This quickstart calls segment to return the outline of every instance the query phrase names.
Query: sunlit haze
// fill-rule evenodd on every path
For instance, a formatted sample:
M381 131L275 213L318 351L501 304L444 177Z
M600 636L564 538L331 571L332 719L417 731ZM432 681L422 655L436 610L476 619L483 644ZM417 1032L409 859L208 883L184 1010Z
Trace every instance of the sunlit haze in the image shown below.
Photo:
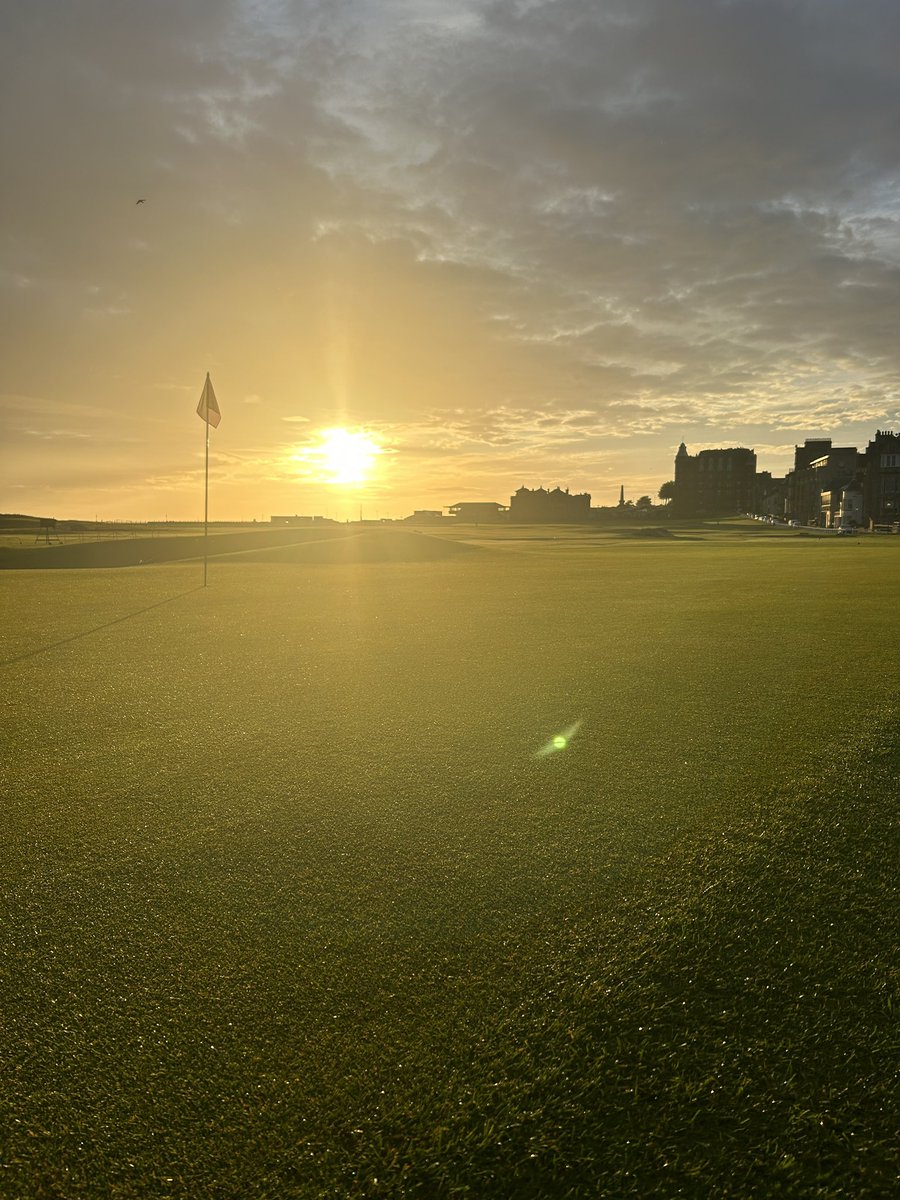
M398 516L472 499L505 503L520 485L590 491L595 506L650 493L671 477L676 447L753 446L760 468L783 474L795 444L815 435L862 447L876 428L899 428L900 241L898 167L900 6L893 0L601 0L360 0L351 6L305 0L67 5L36 0L6 6L0 50L0 132L5 186L0 193L1 510L81 518L192 519L202 516L205 428L194 412L208 371L223 415L210 440L210 517L265 520L273 513Z
M377 441L362 431L349 431L345 429L322 430L311 444L296 451L292 458L298 465L298 476L309 480L337 485L364 484L372 479L377 457L383 452Z

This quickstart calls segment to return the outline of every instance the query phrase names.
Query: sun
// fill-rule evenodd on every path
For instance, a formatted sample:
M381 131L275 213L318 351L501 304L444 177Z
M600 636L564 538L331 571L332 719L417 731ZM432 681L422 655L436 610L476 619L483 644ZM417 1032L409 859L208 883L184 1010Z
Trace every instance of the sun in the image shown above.
M319 442L312 447L312 455L322 466L327 476L326 481L335 484L358 484L366 481L373 472L377 456L382 453L382 448L373 438L364 432L352 432L342 428L324 429L319 433Z

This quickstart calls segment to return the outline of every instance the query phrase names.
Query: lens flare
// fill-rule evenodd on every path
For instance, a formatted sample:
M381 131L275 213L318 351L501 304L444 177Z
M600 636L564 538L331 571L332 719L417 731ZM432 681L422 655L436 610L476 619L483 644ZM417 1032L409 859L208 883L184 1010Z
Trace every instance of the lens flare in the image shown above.
M560 733L553 736L536 752L536 757L545 757L551 754L560 752L568 748L572 740L584 722L580 719Z

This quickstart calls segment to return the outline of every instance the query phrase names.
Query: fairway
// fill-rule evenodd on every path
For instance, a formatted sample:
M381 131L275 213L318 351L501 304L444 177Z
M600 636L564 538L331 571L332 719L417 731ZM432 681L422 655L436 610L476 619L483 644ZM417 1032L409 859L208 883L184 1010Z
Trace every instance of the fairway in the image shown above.
M205 591L195 563L100 571L0 572L6 751L2 767L5 825L0 1195L58 1200L86 1197L359 1197L888 1196L894 1177L896 891L900 684L896 644L900 539L737 538L726 530L693 540L494 539L485 531L414 561L371 552L331 561L319 547L290 561L213 560Z

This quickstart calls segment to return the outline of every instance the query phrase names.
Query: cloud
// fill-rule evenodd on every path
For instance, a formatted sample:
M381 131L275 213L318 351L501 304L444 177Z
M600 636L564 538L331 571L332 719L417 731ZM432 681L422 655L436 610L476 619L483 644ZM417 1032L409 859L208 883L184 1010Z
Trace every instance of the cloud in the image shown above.
M0 307L8 390L48 397L50 427L71 429L75 413L105 412L111 438L124 437L121 390L140 401L141 432L190 418L151 381L182 378L187 400L213 367L224 415L221 436L243 436L278 462L286 424L381 424L405 435L463 484L472 472L542 462L561 479L625 456L632 439L666 479L672 442L763 432L762 443L782 446L778 431L844 431L896 421L900 306L900 210L896 132L900 115L900 10L892 0L555 0L361 0L351 6L307 0L92 5L69 11L35 0L8 13L0 57L0 150L11 169L0 202Z

